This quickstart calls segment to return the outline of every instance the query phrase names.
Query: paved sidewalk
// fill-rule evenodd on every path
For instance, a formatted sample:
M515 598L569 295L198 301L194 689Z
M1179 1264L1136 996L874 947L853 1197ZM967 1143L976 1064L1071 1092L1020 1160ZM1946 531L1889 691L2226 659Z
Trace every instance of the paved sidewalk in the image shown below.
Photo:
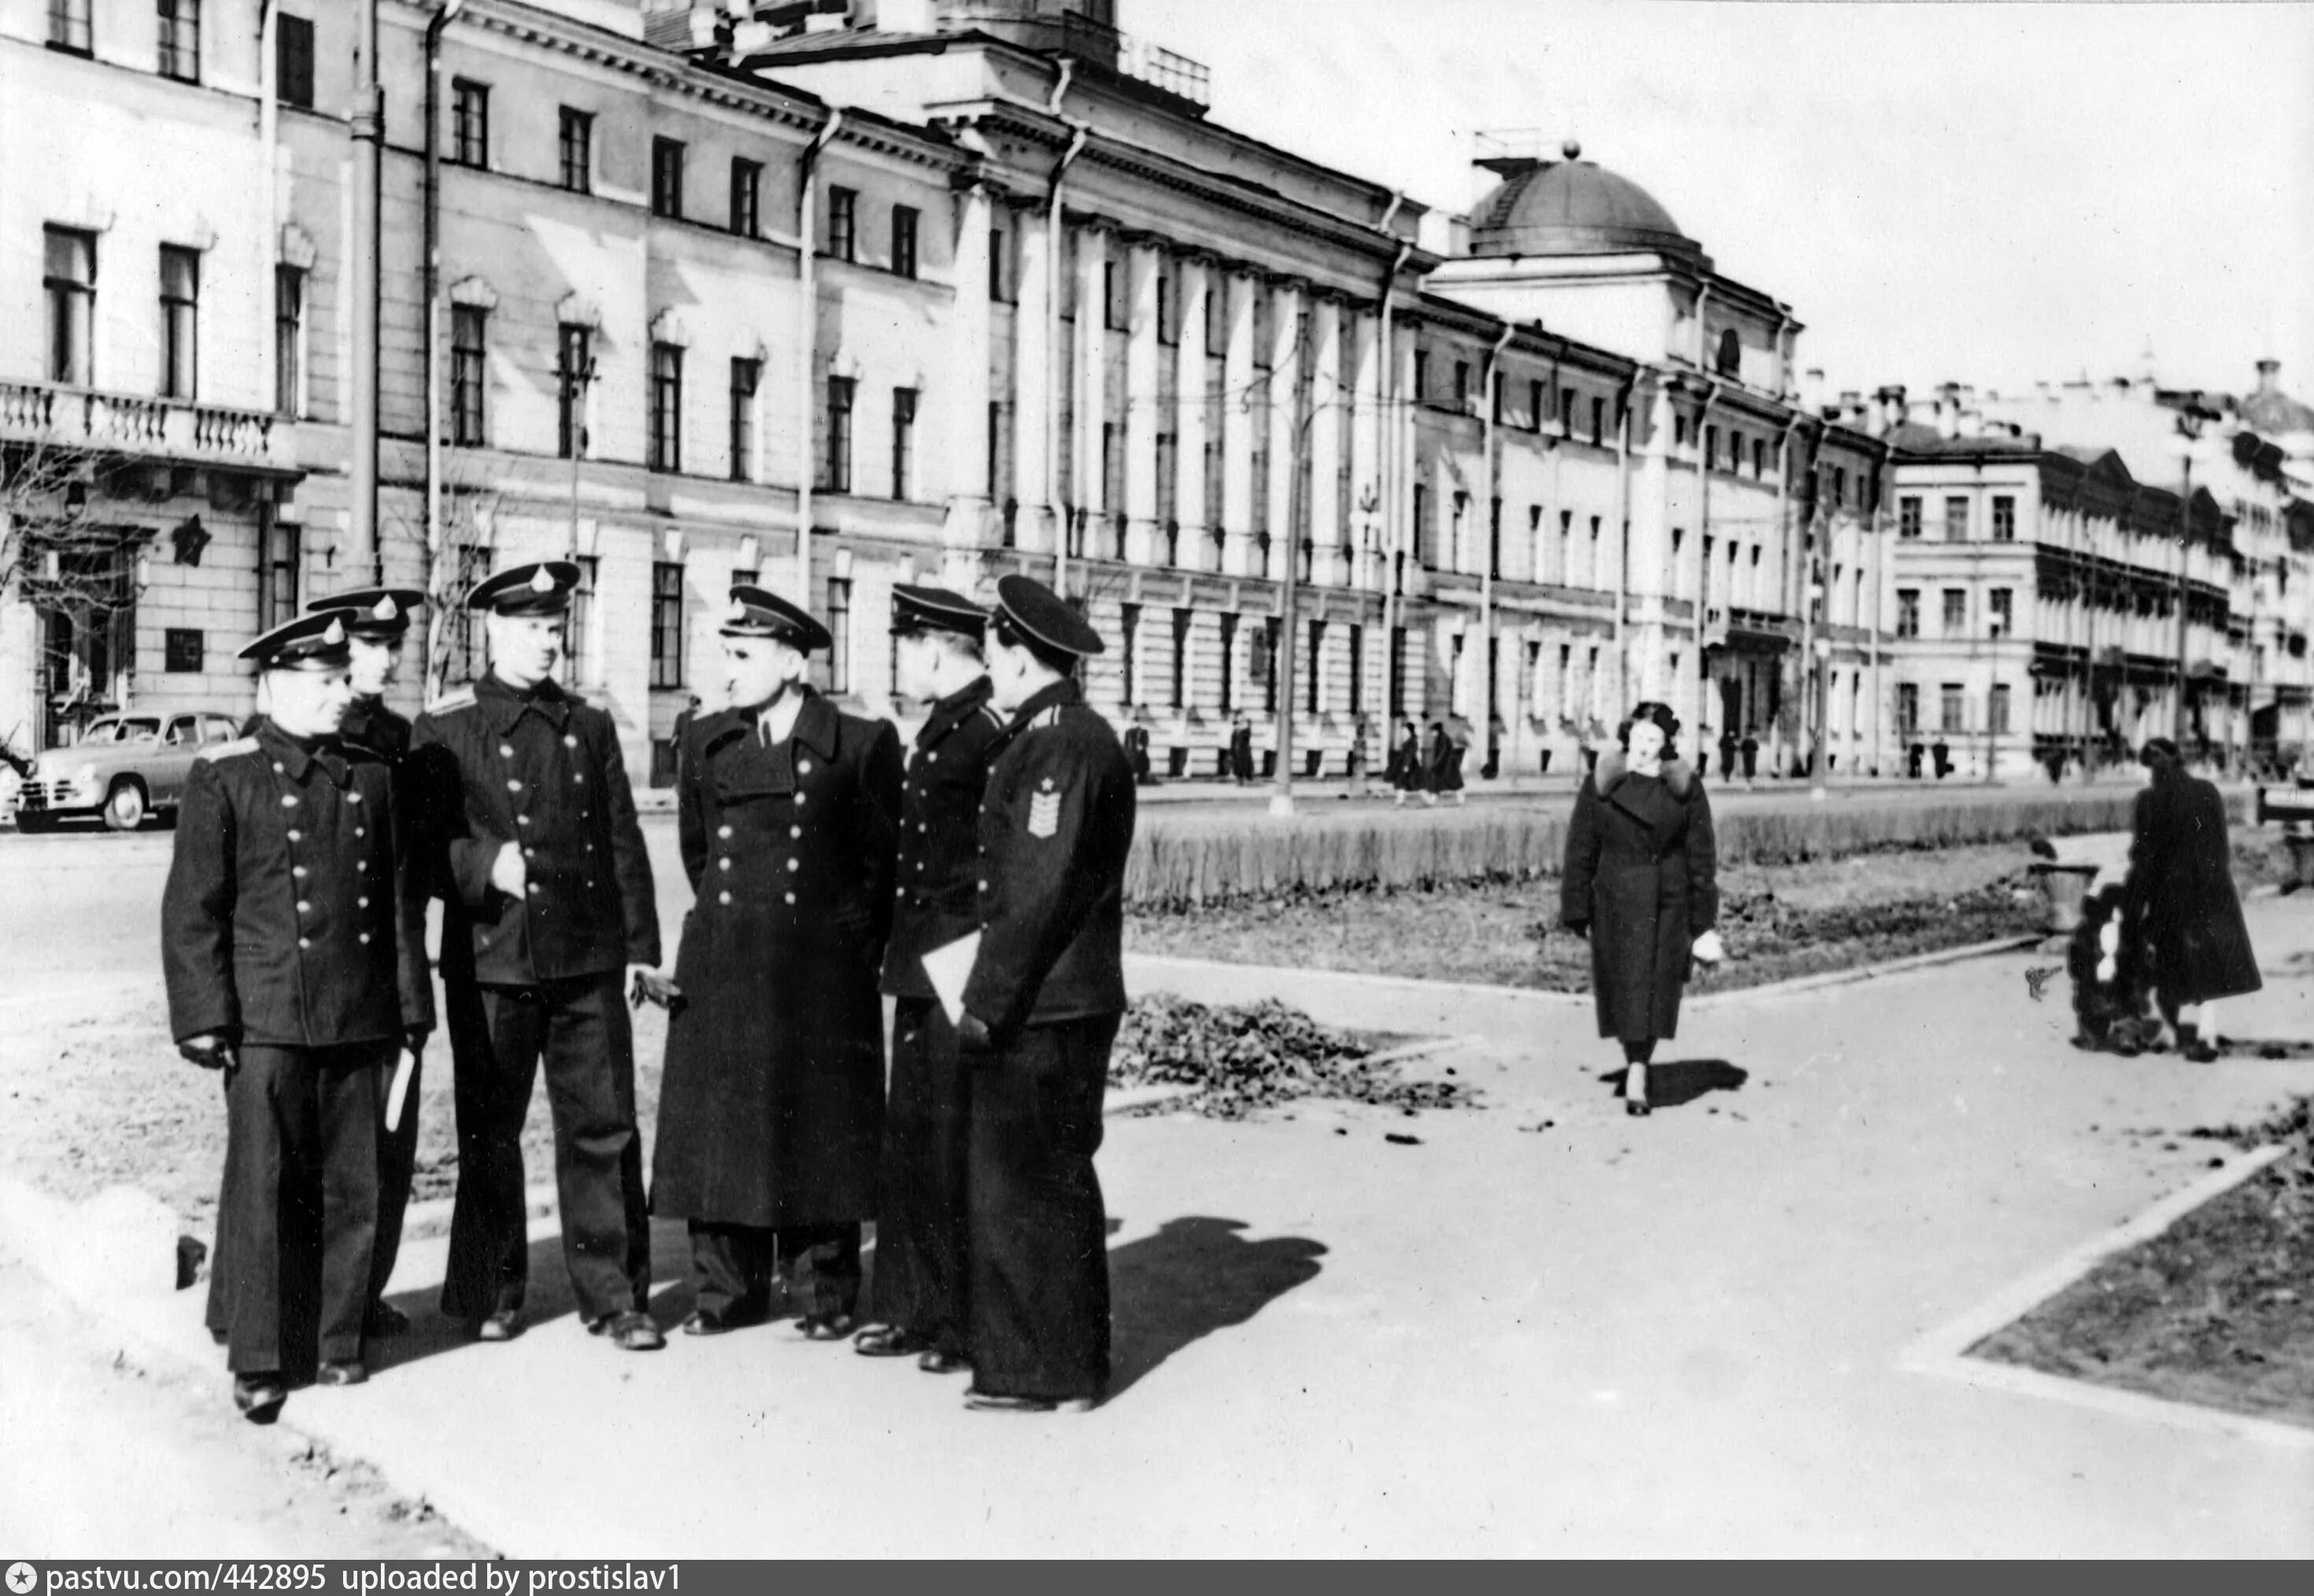
M1320 976L1264 983L1326 1019L1365 1024L1348 995L1417 1030L1440 1024L1466 1040L1422 1062L1482 1086L1484 1111L1413 1117L1322 1102L1254 1123L1112 1118L1100 1165L1112 1213L1120 1389L1091 1416L1020 1418L962 1412L961 1382L801 1342L785 1323L634 1357L594 1342L569 1314L550 1221L538 1227L534 1283L550 1317L509 1347L466 1345L430 1313L443 1243L410 1247L395 1285L420 1333L366 1389L297 1394L287 1419L377 1465L481 1539L512 1555L1257 1554L2314 1555L2314 1457L1901 1372L1905 1344L2201 1173L2210 1144L2125 1134L2243 1117L2314 1081L2308 1063L2184 1064L2076 1054L2063 997L2028 1001L2020 954L1695 1012L1657 1082L1716 1088L1642 1122L1621 1116L1584 1004L1418 1006L1379 983ZM2228 1017L2236 1034L2314 1038L2314 931L2295 903L2250 905L2270 990ZM142 1302L151 1333L211 1362L193 1292ZM686 1308L680 1235L660 1229L661 1317ZM1175 967L1165 984L1222 998L1224 977Z

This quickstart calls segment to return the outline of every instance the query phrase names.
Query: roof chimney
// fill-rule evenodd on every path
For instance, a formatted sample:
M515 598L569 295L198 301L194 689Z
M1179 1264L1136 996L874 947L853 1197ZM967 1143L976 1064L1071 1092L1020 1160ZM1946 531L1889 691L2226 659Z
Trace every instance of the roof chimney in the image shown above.
M1961 402L1961 384L1947 382L1939 385L1936 413L1936 427L1939 437L1949 439L1958 436Z
M1820 404L1824 389L1824 375L1823 368L1812 366L1804 371L1800 394L1802 408L1811 412L1816 411Z
M2255 365L2259 376L2257 392L2259 396L2270 396L2278 392L2278 373L2280 362L2276 357L2260 358Z

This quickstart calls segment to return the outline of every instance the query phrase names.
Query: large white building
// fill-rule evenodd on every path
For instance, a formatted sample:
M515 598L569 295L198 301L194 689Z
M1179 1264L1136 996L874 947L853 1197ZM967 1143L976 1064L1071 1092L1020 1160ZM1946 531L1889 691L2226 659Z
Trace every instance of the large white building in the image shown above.
M1214 123L1199 66L1122 34L1100 0L865 0L733 8L589 0L381 5L384 145L379 275L380 509L374 549L349 512L358 156L355 8L309 0L164 4L0 0L0 279L44 315L0 322L0 438L75 450L83 517L119 530L108 609L40 586L38 559L0 592L0 711L52 741L97 707L245 707L232 648L306 596L382 577L455 595L486 564L570 553L587 570L570 668L661 775L674 720L693 695L714 701L712 616L735 575L799 592L838 633L825 684L875 713L889 709L888 586L919 579L982 594L1014 569L1059 584L1115 643L1088 680L1096 704L1147 729L1160 773L1212 773L1239 713L1269 750L1291 714L1302 770L1341 771L1354 745L1378 765L1388 719L1466 717L1484 769L1565 768L1639 695L1670 698L1704 747L1752 736L1768 769L1797 769L1820 719L1841 772L1891 757L1886 441L1800 402L1789 307L1725 278L1638 187L1580 158L1500 157L1500 182L1444 254L1423 250L1421 206ZM429 647L437 679L473 670L476 640L445 613Z

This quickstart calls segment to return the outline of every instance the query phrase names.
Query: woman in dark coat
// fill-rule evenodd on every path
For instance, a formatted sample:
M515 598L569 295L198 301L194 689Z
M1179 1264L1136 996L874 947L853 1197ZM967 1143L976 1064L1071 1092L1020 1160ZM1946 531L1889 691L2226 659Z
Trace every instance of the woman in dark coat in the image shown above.
M1436 795L1446 792L1460 793L1463 786L1461 772L1462 751L1456 745L1444 722L1441 720L1432 724L1427 759L1428 789L1430 800L1435 803Z
M1647 1115L1647 1071L1656 1041L1675 1036L1682 993L1691 957L1715 963L1722 955L1717 932L1716 850L1709 807L1700 780L1687 764L1665 757L1680 727L1668 705L1643 701L1618 730L1619 747L1603 751L1579 790L1568 831L1562 881L1562 923L1591 939L1594 989L1600 1035L1621 1042L1627 1063L1624 1091L1628 1114Z
M2151 772L2151 783L2136 798L2124 915L2129 938L2141 950L2139 967L2185 1056L2200 1063L2215 1060L2217 1035L2212 1009L2217 999L2256 992L2263 984L2233 883L2224 802L2212 784L2186 773L2176 744L2159 737L2147 745L2142 758Z
M1394 803L1402 807L1408 793L1424 790L1425 781L1420 736L1414 720L1408 717L1401 719L1390 758L1388 776L1395 793Z
M741 587L742 609L723 629L735 708L697 719L678 767L679 848L697 900L684 924L676 976L683 1001L670 1020L653 1169L653 1212L690 1221L697 1307L685 1330L711 1335L765 1317L773 1263L792 1271L808 1257L811 1280L802 1328L815 1340L849 1335L860 1290L860 1223L876 1214L884 1099L884 1037L877 977L890 922L902 755L893 726L841 713L801 681L804 652L828 644L827 631L803 612L759 588Z

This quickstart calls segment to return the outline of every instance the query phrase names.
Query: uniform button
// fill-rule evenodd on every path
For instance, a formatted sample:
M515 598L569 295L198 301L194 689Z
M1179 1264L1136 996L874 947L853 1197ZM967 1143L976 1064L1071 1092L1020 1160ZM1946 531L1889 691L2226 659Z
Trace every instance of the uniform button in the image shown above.
M792 873L799 870L799 860L791 857L787 862L787 869Z
M936 762L938 757L937 752L927 750L926 754L927 762Z
M978 881L978 889L982 891L986 891L989 885L987 879L984 878Z
M575 735L566 734L563 740L566 746L575 748L578 745L578 740Z
M293 867L292 876L302 880L309 874L305 867Z
M521 791L523 783L517 779L509 778L506 784L508 791Z
M301 915L311 913L311 905L309 902L301 900L296 904L296 910Z
M364 908L369 907L370 900L367 896L362 896L358 899L358 906Z
M282 763L277 761L272 763L272 770L277 773L285 773L285 768Z
M790 825L790 837L799 839L802 834L800 825Z
M282 807L293 808L297 807L299 801L296 795L284 793L281 797Z
M526 845L521 851L526 858L534 858L535 851L534 847Z
M595 845L590 842L585 845L585 851L589 853L595 852Z
M792 892L789 892L784 895L784 900L787 904L793 905L797 901L797 895Z
M517 819L518 824L524 825L527 825L531 824L530 817L526 815L518 815Z
M535 882L526 883L526 889L529 894L535 895L541 891L541 886Z
M288 841L295 842L302 840L302 834L301 831L292 828L286 833Z
M729 904L731 900L730 894L727 891L719 894L719 902L723 904Z
M719 860L719 868L723 870L728 871L732 868L732 861L729 857Z
M797 768L799 774L808 774L811 772L812 767L810 761L807 759L798 761Z
M573 777L574 783L579 784L583 784L585 778L583 772L574 772Z
M918 860L915 865L915 869L920 871L925 869L925 861L922 860Z
M513 746L509 744L500 744L499 751L502 758L513 758L515 752Z
M298 946L302 948L310 948L310 939L301 936L298 940Z
M907 894L905 887L896 888L896 897L905 901Z
M928 823L923 823L920 822L918 830L922 833L928 833Z
M717 835L721 839L729 839L733 835L732 828L727 824L719 828Z
M349 791L347 795L348 804L358 805L362 801L361 795L358 791Z
M358 826L355 831L355 835L358 838L366 837L366 829Z
M358 940L360 943L366 945L369 943L371 939L370 933L359 933Z
M806 795L800 792L794 794L794 802L800 807L806 801Z

